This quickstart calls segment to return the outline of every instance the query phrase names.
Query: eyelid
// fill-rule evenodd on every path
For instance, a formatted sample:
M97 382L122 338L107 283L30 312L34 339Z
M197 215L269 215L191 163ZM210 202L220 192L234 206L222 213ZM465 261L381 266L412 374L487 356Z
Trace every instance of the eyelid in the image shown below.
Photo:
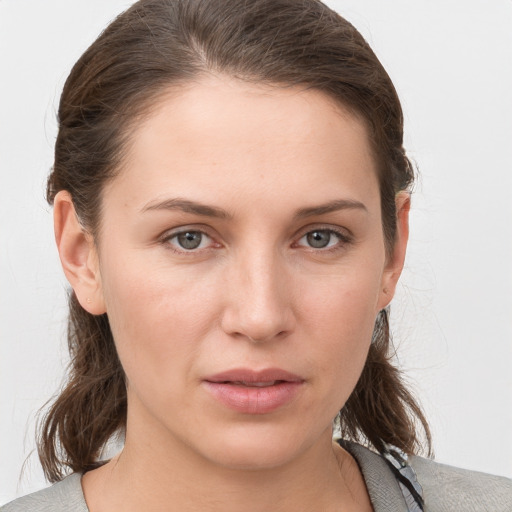
M316 231L328 231L333 232L341 237L348 239L352 239L354 235L351 230L345 227L337 225L321 223L309 224L301 228L297 231L296 238L300 238L305 235L311 232Z
M164 231L158 238L158 242L179 254L192 254L207 250L212 248L221 247L222 244L216 241L214 236L210 233L210 229L203 225L184 225ZM185 232L197 232L211 240L209 247L198 249L192 249L188 250L183 248L181 250L170 243L170 240ZM213 247L211 246L213 241Z
M300 230L293 245L295 246L304 247L313 251L327 252L330 250L335 250L340 248L340 244L344 246L353 242L353 235L349 229L338 226L328 225L310 225ZM333 234L339 238L340 243L332 247L322 248L317 248L299 245L298 243L303 237L315 231L325 231Z
M211 229L207 226L203 225L185 225L169 229L163 232L158 238L159 243L166 245L172 250L181 254L192 254L211 249L222 247L221 243L216 241L216 237L211 233ZM312 232L317 231L324 231L332 233L339 238L339 243L333 247L321 248L308 247L313 251L327 252L330 250L335 250L353 242L353 233L347 228L337 226L321 224L322 225L309 225L301 229L294 238L295 242L291 246L309 248L305 246L297 244L303 237ZM198 232L210 239L210 246L200 249L193 249L189 250L176 248L171 245L169 241L180 234L187 232Z

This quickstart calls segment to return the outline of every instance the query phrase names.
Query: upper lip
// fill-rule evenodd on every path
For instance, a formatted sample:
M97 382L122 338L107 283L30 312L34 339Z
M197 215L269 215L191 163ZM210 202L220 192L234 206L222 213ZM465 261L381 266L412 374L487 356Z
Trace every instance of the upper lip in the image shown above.
M259 370L255 370L244 368L235 368L206 377L204 380L214 383L231 382L261 383L277 381L294 382L301 382L305 380L297 375L279 368L270 368Z

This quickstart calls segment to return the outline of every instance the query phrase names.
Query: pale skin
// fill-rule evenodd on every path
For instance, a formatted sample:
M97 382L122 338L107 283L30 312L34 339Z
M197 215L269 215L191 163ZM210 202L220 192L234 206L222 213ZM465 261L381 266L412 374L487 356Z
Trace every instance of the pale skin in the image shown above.
M409 195L404 192L397 195L397 235L392 251L386 251L382 228L379 189L375 165L363 122L320 92L251 84L220 76L210 76L160 98L145 121L135 130L118 176L103 189L101 228L95 240L78 222L69 193L62 191L55 198L55 232L63 269L82 306L92 314L108 313L119 356L127 377L128 409L126 440L123 451L103 467L85 474L81 482L90 512L121 510L240 511L372 511L362 474L350 455L332 442L332 421L354 388L365 362L376 314L390 302L403 266L408 234ZM210 375L240 367L256 370L279 368L301 377L296 394L283 405L261 415L231 409L211 395L205 383Z

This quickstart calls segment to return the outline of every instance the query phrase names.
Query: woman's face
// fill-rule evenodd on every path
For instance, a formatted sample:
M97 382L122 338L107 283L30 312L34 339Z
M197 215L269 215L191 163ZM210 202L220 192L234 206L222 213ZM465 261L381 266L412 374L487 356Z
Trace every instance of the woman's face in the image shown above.
M285 463L331 436L331 422L350 395L364 366L377 312L389 302L404 254L386 258L376 169L363 124L320 92L272 88L220 77L208 79L167 95L135 131L119 175L105 188L97 257L90 258L98 288L92 295L74 287L85 309L107 312L127 381L129 402L127 441L141 439L157 451L168 445L177 453L189 453L227 467L270 467Z

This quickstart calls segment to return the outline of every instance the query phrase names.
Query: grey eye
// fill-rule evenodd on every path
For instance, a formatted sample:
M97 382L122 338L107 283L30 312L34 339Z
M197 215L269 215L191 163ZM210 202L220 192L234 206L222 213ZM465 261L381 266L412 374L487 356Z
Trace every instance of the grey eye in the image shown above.
M307 233L306 238L308 245L314 248L324 248L328 246L331 240L331 232L326 230L315 230Z
M203 239L203 234L198 231L186 231L176 235L176 239L178 243L183 249L190 250L196 249L200 246Z

